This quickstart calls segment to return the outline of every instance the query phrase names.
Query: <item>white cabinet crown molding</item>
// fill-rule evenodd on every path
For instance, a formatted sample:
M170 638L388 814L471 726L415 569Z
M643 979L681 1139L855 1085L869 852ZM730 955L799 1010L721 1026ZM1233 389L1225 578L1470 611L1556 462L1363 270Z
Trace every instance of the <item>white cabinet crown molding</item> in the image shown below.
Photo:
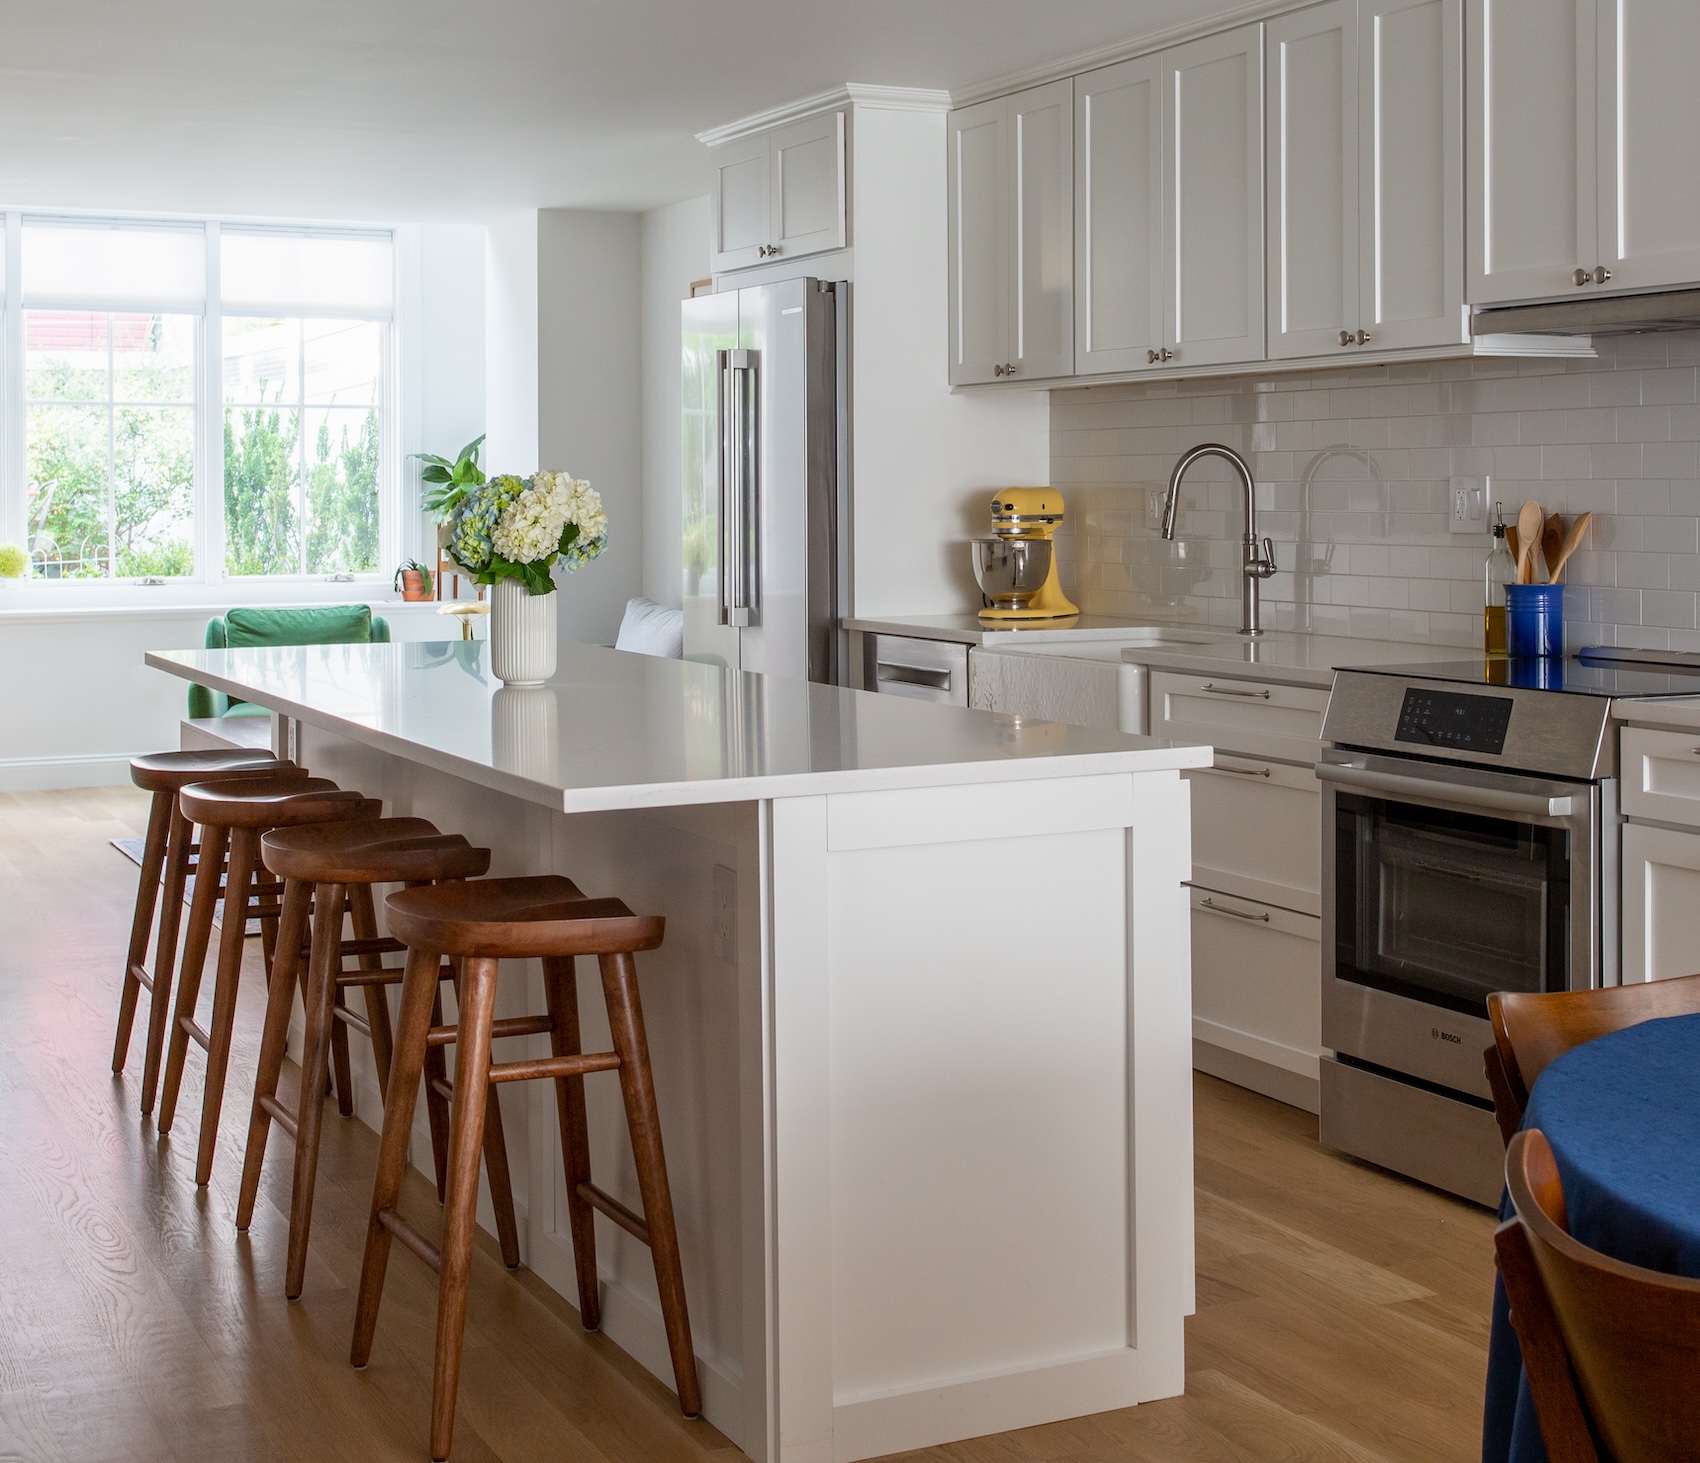
M945 90L848 83L828 91L763 110L695 134L697 141L709 146L715 146L781 125L814 116L848 105L866 105L898 110L947 111L952 105L951 93Z

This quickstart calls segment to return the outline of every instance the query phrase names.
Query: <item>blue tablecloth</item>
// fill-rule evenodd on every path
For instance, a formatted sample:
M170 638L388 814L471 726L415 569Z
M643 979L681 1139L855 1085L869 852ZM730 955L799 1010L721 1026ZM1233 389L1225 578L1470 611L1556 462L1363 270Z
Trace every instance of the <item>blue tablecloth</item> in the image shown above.
M1700 1279L1700 1049L1700 1014L1651 1021L1586 1043L1553 1062L1535 1083L1523 1126L1541 1130L1553 1148L1563 1184L1571 1232L1586 1245L1623 1261ZM1546 1463L1546 1454L1501 1283L1496 1279L1483 1434L1483 1463ZM1510 1215L1509 1199L1502 1202L1502 1215Z

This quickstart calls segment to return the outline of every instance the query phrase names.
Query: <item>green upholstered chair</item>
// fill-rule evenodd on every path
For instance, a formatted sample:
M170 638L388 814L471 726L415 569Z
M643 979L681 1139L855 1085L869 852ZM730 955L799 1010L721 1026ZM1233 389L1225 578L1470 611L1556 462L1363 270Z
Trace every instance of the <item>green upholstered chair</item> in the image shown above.
M373 616L367 604L309 608L281 607L236 608L208 622L205 643L207 649L355 643L388 643L391 637L387 620ZM188 689L188 712L190 719L213 719L229 716L269 715L264 709L194 683Z

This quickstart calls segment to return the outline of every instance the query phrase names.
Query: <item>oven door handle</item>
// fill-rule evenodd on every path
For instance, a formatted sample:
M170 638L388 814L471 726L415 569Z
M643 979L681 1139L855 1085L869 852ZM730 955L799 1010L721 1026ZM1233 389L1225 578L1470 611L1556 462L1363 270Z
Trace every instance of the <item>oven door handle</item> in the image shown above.
M1426 778L1384 773L1361 768L1324 762L1316 764L1314 771L1319 780L1366 791L1386 793L1419 803L1442 802L1510 813L1557 818L1572 817L1575 812L1575 799L1570 796L1549 797L1443 782Z

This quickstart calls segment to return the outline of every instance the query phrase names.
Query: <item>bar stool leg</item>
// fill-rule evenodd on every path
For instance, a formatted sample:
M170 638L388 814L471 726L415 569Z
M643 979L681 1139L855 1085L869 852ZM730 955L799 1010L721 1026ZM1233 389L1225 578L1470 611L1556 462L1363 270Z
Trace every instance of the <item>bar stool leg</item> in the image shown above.
M370 1357L392 1237L381 1216L396 1206L407 1165L407 1152L434 1005L438 995L439 954L430 951L410 950L407 957L391 1082L386 1097L384 1121L358 1295L350 1359L355 1367L365 1367Z
M432 1146L438 1203L444 1203L447 1191L447 1160L449 1125L449 1106L438 1083L447 1084L446 1056L444 1047L434 1046L427 1051L424 1064L425 1093ZM430 1023L433 1027L444 1023L440 984L433 994Z
M619 1074L661 1305L682 1413L697 1416L701 1409L700 1387L691 1339L676 1225L665 1164L660 1126L633 957L627 953L598 956L614 1047L621 1060Z
M393 1051L393 1033L386 988L380 985L369 985L364 988L366 1010L381 1097L386 1096ZM373 940L379 935L371 885L360 884L349 890L350 906L355 937L361 940ZM363 971L382 970L382 954L371 952L358 956L359 968Z
M463 1345L474 1236L479 1173L487 1103L482 1099L488 1085L498 960L488 957L470 957L464 963L457 1042L456 1099L452 1106L448 1196L442 1245L431 1426L432 1459L446 1460L451 1445Z
M590 1332L600 1328L600 1306L593 1208L580 1192L580 1185L592 1181L584 1077L556 1078L555 1083L564 1175L582 1324ZM552 1020L551 1047L554 1057L576 1056L582 1053L575 964L572 957L549 957L543 963L547 1010Z
M196 1171L197 1187L209 1183L215 1153L240 981L250 893L257 858L259 835L254 829L237 828L231 836L220 952L215 982L214 1007L209 1035Z
M305 884L293 879L286 882L278 929L278 947L271 978L236 1218L237 1231L246 1231L251 1223L272 1119L267 1100L275 1101L284 1060L294 992L298 983L301 943L306 926L310 892Z
M171 998L193 833L192 824L176 809L174 798L162 900L162 909L152 971L153 989L151 994L140 1108L144 1115L153 1113L171 1008Z
M219 896L220 874L229 837L227 828L203 828L194 892L178 980L156 1130L163 1136L171 1131L182 1081L190 1030L203 977L215 907Z
M175 798L171 792L157 791L153 794L140 869L138 890L126 960L112 1062L113 1073L121 1073L125 1066L141 984L138 970L145 960L160 890L160 878L166 855ZM167 920L175 912L167 908Z
M305 1003L306 1024L296 1136L285 1288L286 1299L299 1299L303 1286L323 1116L323 1082L334 1017L337 969L340 963L341 917L346 886L320 883L314 890L314 909L337 912L335 921L319 918L314 921Z

